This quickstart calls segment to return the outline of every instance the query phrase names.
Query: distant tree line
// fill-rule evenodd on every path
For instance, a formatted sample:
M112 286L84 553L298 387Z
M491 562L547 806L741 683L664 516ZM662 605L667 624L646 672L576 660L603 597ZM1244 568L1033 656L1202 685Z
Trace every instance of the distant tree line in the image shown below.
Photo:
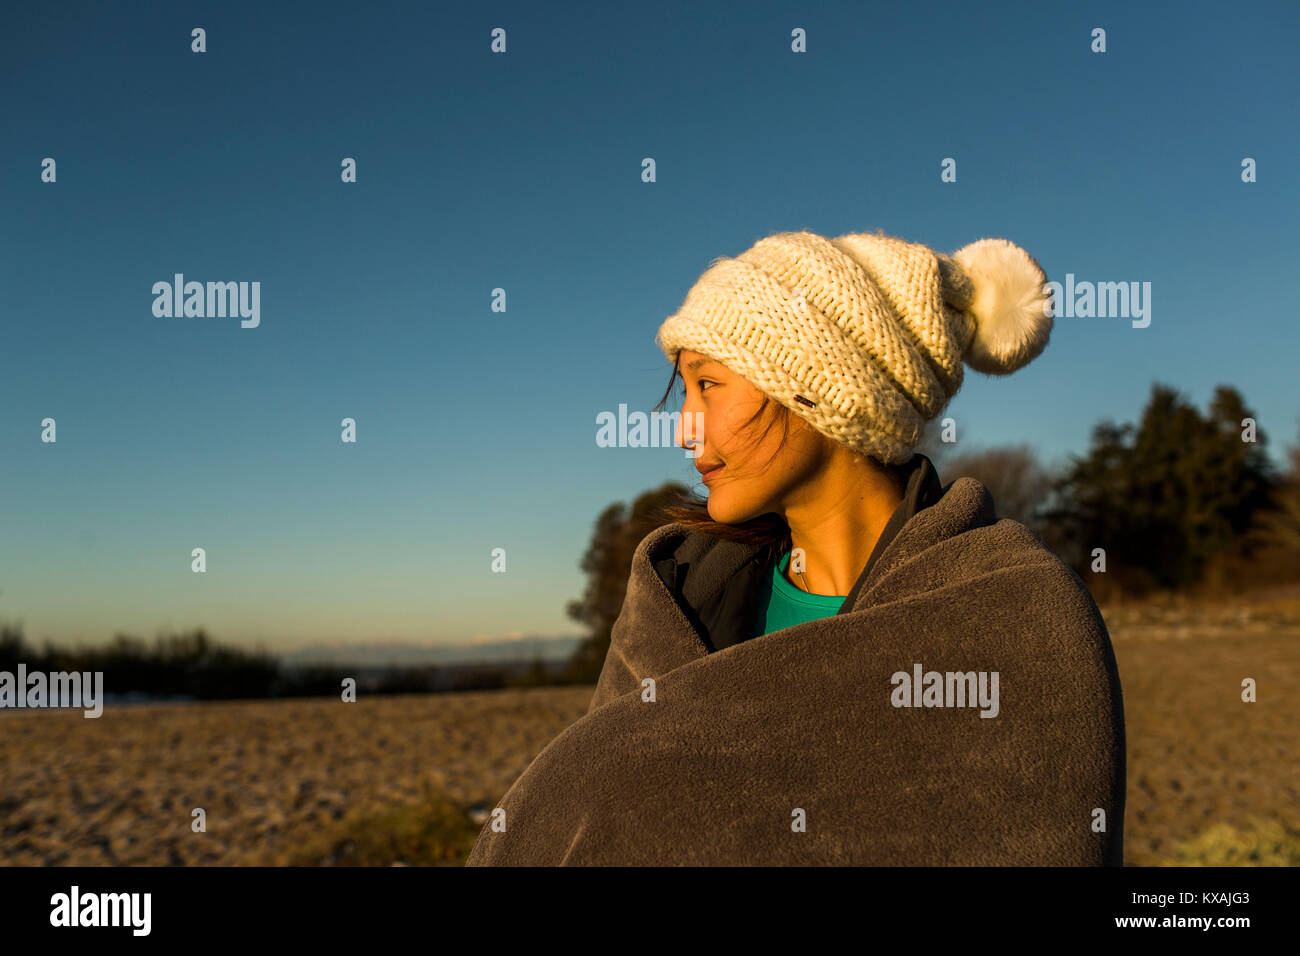
M421 667L365 668L361 677L357 667L333 666L284 667L276 657L262 650L249 650L212 641L204 629L157 638L152 645L125 635L117 634L109 644L100 647L64 648L46 642L40 650L29 645L19 624L0 623L0 670L16 674L20 662L28 672L103 672L105 693L202 700L319 696L336 696L342 693L343 680L350 677L358 680L358 694L391 694L478 690L556 683L563 679L559 672L564 666L537 658L522 661Z

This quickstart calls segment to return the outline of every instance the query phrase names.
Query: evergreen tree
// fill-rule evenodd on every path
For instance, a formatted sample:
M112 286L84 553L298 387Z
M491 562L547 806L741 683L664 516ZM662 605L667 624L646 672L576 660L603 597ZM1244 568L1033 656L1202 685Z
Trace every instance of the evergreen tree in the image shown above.
M1075 457L1055 486L1057 505L1048 516L1062 539L1069 542L1075 571L1088 575L1093 548L1105 549L1108 574L1130 591L1184 587L1196 581L1211 557L1240 543L1257 510L1268 504L1275 481L1264 449L1267 439L1263 429L1256 428L1254 442L1243 440L1243 419L1254 418L1236 389L1221 385L1216 389L1206 417L1173 389L1156 383L1137 425L1100 422L1093 430L1090 450L1081 458Z

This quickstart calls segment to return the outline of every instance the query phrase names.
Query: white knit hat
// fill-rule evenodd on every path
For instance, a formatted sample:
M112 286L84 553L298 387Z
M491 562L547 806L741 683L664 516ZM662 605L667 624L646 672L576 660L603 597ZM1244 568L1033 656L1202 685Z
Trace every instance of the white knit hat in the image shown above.
M909 459L925 422L939 414L963 382L962 362L985 374L1007 374L1025 365L1044 350L1052 327L1046 276L1035 258L1005 239L980 239L947 256L924 245L876 233L853 233L830 239L801 230L766 237L736 258L716 258L688 293L680 309L662 323L655 341L671 362L682 348L711 356L796 413L827 437L883 462L897 465Z

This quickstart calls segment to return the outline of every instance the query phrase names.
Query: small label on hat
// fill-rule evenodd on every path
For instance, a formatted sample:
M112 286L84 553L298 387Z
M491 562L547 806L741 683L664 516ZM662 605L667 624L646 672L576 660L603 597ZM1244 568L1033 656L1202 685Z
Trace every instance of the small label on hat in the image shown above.
M800 395L794 395L795 400L801 403L810 407L816 407L816 403L813 402Z

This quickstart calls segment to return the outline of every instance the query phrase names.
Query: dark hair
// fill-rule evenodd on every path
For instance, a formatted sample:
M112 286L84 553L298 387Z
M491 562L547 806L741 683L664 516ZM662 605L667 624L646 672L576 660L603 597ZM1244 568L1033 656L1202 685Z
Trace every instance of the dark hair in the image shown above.
M764 562L771 564L793 546L789 526L779 514L769 512L737 524L717 522L708 515L707 499L688 493L680 497L678 502L654 508L653 517L666 523L677 522L692 530L739 542L761 549ZM763 437L778 421L783 427L782 440L777 450L785 446L792 420L790 410L764 393L762 404L742 427L747 428L764 415L770 406L774 409L772 421L764 428ZM894 483L901 495L904 488L903 467L884 463L870 456L862 456L884 472ZM674 362L673 372L664 395L653 410L658 411L663 409L680 375L680 350Z

